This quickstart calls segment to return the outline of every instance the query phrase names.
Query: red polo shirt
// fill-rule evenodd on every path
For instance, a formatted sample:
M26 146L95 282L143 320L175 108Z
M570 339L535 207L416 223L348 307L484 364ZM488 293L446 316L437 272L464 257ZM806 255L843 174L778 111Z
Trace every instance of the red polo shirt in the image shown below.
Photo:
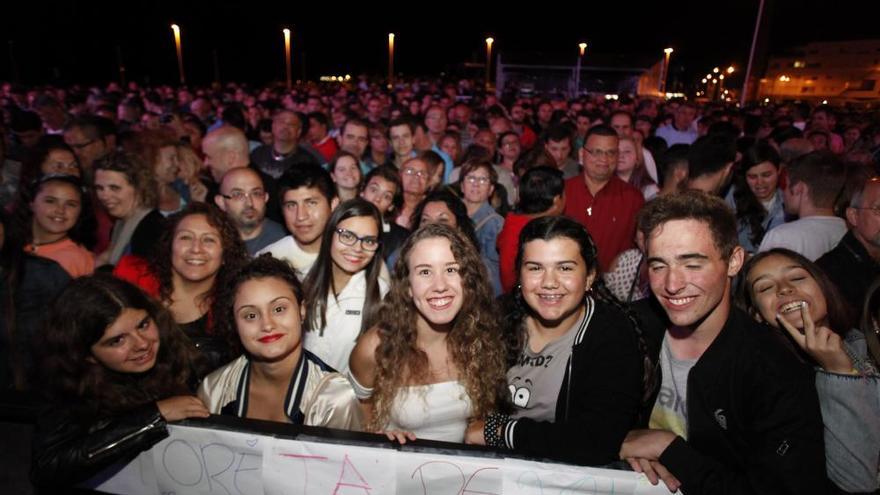
M634 246L634 240L636 224L636 215L644 203L644 197L639 190L614 175L608 183L594 196L588 191L583 174L566 180L565 187L566 200L565 215L581 223L586 227L598 249L598 258L600 269L604 272L619 253Z

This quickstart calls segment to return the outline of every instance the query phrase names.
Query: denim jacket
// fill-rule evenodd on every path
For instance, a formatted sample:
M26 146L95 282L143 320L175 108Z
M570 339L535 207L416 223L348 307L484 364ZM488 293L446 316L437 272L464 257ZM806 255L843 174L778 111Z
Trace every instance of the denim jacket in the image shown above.
M489 280L493 289L494 295L497 296L501 294L501 287L499 265L499 255L496 242L499 234L504 224L504 220L492 207L488 202L484 202L476 212L471 217L475 226L476 235L479 246L480 254L483 259L489 275Z

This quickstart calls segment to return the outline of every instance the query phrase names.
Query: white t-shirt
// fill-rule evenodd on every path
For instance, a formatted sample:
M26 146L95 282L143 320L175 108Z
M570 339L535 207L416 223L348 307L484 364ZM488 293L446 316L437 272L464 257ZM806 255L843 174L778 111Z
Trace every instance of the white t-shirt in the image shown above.
M318 257L317 253L309 253L303 250L296 242L292 235L288 235L258 251L255 256L261 255L265 253L269 253L274 257L286 261L292 266L296 273L298 279L302 282L306 277L312 266Z
M835 247L846 233L847 229L845 221L839 217L829 216L810 216L777 226L766 233L758 250L760 253L774 248L786 248L801 254L812 261L814 261Z
M304 333L304 347L339 372L345 375L349 369L349 358L360 332L367 289L365 269L353 275L337 298L329 294L326 301L325 325L323 329L310 330ZM384 298L389 289L388 284L379 277L379 294Z

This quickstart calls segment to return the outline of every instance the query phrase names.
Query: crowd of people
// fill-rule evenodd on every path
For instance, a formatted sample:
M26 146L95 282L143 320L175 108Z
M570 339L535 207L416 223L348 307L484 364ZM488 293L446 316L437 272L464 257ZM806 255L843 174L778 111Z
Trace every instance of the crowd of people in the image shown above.
M166 423L213 414L384 434L395 443L429 439L486 446L568 463L632 469L683 493L876 493L880 462L880 114L797 102L740 107L677 99L496 95L475 90L472 81L403 80L391 89L363 80L350 84L252 87L235 84L206 88L138 87L0 87L3 138L0 142L0 386L39 393L45 405L34 439L33 482L43 488L82 482L110 464L147 449L167 435Z

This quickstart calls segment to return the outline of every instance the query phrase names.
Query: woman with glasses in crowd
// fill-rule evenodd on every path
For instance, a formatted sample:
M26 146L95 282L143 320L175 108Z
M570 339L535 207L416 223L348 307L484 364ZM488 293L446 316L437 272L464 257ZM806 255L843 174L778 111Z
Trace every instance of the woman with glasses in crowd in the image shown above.
M381 217L373 204L361 198L357 198L341 203L332 213L325 228L318 257L304 282L305 292L305 326L304 347L334 369L345 374L349 366L349 357L359 335L375 324L383 296L388 292L388 285L381 277L384 260L377 254L381 244Z
M462 197L469 216L473 223L480 253L489 271L490 283L496 296L501 294L501 284L499 270L499 256L497 246L497 238L504 225L504 220L489 203L489 199L494 191L498 176L492 165L488 162L474 161L465 163L461 168L461 185Z

